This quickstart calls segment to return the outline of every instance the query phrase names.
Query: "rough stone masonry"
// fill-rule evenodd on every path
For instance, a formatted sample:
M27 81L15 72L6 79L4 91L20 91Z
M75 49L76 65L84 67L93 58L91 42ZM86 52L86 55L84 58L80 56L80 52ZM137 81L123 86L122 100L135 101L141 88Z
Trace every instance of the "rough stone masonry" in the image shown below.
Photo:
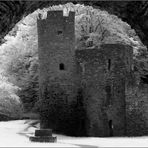
M41 117L41 126L44 128L52 128L56 130L58 124L63 126L59 128L69 128L66 123L71 126L71 130L75 127L74 131L78 132L79 128L84 128L86 136L98 136L102 137L107 136L124 136L126 132L125 92L127 76L131 71L133 50L129 45L117 44L102 44L100 48L76 49L75 46L75 12L69 12L69 16L63 16L63 11L48 11L47 18L44 19L40 16L37 22L38 28L38 47L40 68L39 72L40 100L44 100L47 99L47 94L56 91L56 95L62 90L65 94L66 97L58 99L49 98L49 111L50 117L47 119ZM75 113L78 117L81 112L76 114L76 109L71 109L79 104L79 109L82 107L85 113L85 118L77 118L79 120L83 120L82 122L74 122L77 119L72 117ZM62 107L63 104L64 111L57 115L53 114L53 110L57 110ZM55 106L56 102L59 105L62 101L62 105L60 107ZM64 126L62 123L66 117L66 122ZM80 93L82 97L77 97ZM58 120L60 116L62 119ZM71 125L72 121L74 126ZM79 126L75 125L79 123Z

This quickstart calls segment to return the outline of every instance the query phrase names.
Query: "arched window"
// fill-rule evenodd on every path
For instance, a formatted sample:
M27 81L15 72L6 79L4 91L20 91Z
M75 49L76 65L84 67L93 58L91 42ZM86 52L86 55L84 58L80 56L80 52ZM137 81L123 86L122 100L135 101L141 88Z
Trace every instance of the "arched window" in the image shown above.
M65 65L62 63L59 64L59 69L61 70L65 70Z

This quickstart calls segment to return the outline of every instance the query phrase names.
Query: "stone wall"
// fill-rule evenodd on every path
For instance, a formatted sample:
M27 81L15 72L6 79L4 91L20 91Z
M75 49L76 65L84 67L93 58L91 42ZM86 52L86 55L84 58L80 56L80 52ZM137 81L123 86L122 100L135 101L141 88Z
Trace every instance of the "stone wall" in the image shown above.
M84 101L84 105L87 115L88 121L87 119L86 126L87 132L89 136L106 136L108 135L107 131L108 132L107 116L105 113L103 108L105 103L104 101L105 93L104 89L105 83L105 67L106 69L105 56L103 55L103 51L100 51L99 53L98 49L83 49L85 50L76 51L76 56L79 62L81 71L80 74L81 72L80 78L81 76L81 85L84 91L83 95Z
M39 51L40 71L40 86L42 91L43 86L48 85L56 84L60 84L64 88L68 86L69 91L69 94L74 94L70 92L75 90L74 89L73 85L74 86L76 81L75 78L75 72L76 67L74 57L74 44L75 40L74 31L74 13L70 11L69 17L63 16L63 11L49 11L47 17L47 19L43 20L38 20L38 33ZM40 93L43 94L43 92Z
M147 136L148 134L148 96L148 86L147 84L143 84L141 83L128 88L126 91L126 107L127 125L127 136Z
M103 45L99 48L89 49L81 49L77 50L75 49L74 16L74 12L70 12L68 16L63 16L63 11L49 11L46 19L39 18L38 23L38 37L39 59L40 67L39 74L40 98L42 106L41 120L42 122L41 126L44 128L51 128L55 130L64 130L73 133L79 131L81 135L96 136L121 136L125 135L126 128L125 95L125 91L127 76L130 74L132 66L132 48L126 45L116 44L107 44Z
M75 21L74 16L75 16L74 12L70 12L68 16L63 16L63 11L49 11L46 19L39 19L38 22L38 47L40 68L39 73L40 98L44 100L46 96L45 94L46 94L50 91L51 93L51 89L55 89L52 91L62 90L65 95L67 96L64 101L69 105L73 104L75 102L75 98L77 94L77 86L76 88L78 81L76 75L77 69L75 59L75 51L74 44L75 46L74 21ZM53 101L51 98L50 105L52 105ZM59 102L60 104L60 99L58 100L57 98L57 103Z
M102 46L98 49L87 49L76 51L76 55L81 70L80 73L81 85L84 91L83 95L84 99L84 104L86 111L87 117L88 119L86 123L87 127L87 132L89 136L122 136L126 134L126 117L125 96L126 78L127 74L131 71L131 66L128 65L132 62L130 58L132 55L132 48L126 45L114 44L107 44Z
M113 125L113 135L116 136L121 136L126 135L126 102L125 91L127 80L127 78L130 74L132 70L132 51L133 53L132 47L131 47L127 45L114 44L116 45L107 44L109 45L104 45L102 46L102 50L104 50L106 57L108 60L108 65L109 63L109 58L110 60L110 71L108 68L107 79L106 77L107 82L106 82L108 87L109 85L111 89L110 92L111 96L110 98L111 100L109 104L107 104L107 108L106 109L108 117L108 120L111 120ZM106 95L108 96L109 91L106 91ZM109 97L107 98L106 96L107 102Z

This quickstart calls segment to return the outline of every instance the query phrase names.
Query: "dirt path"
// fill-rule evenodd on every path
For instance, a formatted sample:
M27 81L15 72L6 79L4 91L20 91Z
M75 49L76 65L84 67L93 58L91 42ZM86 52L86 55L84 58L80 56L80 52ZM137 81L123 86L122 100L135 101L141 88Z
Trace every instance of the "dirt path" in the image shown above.
M40 143L30 142L29 140L29 136L33 135L35 130L35 128L33 127L29 127L28 129L28 124L29 122L25 120L17 120L19 121L0 122L0 147L82 147L80 148L86 147L90 147L94 148L99 147L148 147L148 137L130 138L91 138L85 137L87 138L72 137L60 135L53 134L53 136L57 136L57 143Z

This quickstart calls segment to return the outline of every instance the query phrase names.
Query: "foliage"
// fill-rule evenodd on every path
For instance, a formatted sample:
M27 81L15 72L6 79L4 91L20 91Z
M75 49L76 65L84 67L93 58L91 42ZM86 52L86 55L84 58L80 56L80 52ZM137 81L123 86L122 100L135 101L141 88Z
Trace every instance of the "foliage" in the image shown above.
M1 50L2 62L1 66L2 66L4 70L3 71L5 76L9 77L10 82L17 86L21 88L17 93L23 103L25 111L29 111L31 109L38 98L38 65L37 44L37 33L35 36L36 30L35 32L36 22L33 26L24 20L25 21L22 21L16 25L17 31L16 36L9 36L11 35L6 36L7 42L1 46ZM29 18L30 22L31 18Z
M32 57L30 60L30 68L29 66L27 75L25 75L23 80L21 80L21 81L25 82L21 84L21 88L22 88L18 93L18 94L22 100L22 101L24 105L24 109L25 107L26 111L32 110L33 107L35 103L38 99L38 87L39 89L38 82L38 64L37 57Z
M90 6L86 6L79 4L75 5L72 3L68 3L64 5L58 5L42 9L43 10L37 10L35 14L37 18L38 13L42 14L42 19L46 19L47 15L47 11L56 10L62 10L64 11L64 15L68 16L69 11L75 11L75 22L76 42L76 46L78 47L99 46L103 43L119 43L128 44L134 47L135 51L133 52L136 52L139 47L145 47L142 43L139 38L136 34L135 30L130 27L126 22L124 22L116 16L110 14L106 11L102 11L99 9L94 9L94 8Z
M112 15L105 11L101 11L100 9L94 9L93 7L89 6L80 5L80 4L75 5L71 3L68 3L64 5L59 5L46 8L39 10L39 9L34 12L21 20L20 22L16 24L15 28L5 37L6 42L0 48L0 64L2 71L6 77L8 77L10 83L14 84L14 86L18 86L20 89L17 94L21 99L25 108L25 111L30 111L33 107L35 103L38 99L38 67L37 34L37 22L38 14L41 13L44 20L47 16L47 11L56 10L64 10L64 15L68 15L68 11L75 11L76 15L75 18L75 22L76 48L82 48L95 46L99 46L103 43L119 43L128 44L133 46L135 58L134 59L134 64L140 74L148 74L144 73L144 69L147 65L146 57L142 56L143 51L146 51L146 47L144 46L135 32L126 22L124 22L116 16ZM146 61L142 68L140 62L144 63Z
M4 76L3 78L1 74L0 76L0 114L3 114L9 117L14 118L20 118L23 110L21 103L18 96L17 96L16 92L19 88L18 87L13 85L12 83L8 82L8 81Z
M144 48L139 48L140 52L137 53L134 59L134 71L139 74L140 78L141 76L141 81L144 83L148 84L148 50Z

